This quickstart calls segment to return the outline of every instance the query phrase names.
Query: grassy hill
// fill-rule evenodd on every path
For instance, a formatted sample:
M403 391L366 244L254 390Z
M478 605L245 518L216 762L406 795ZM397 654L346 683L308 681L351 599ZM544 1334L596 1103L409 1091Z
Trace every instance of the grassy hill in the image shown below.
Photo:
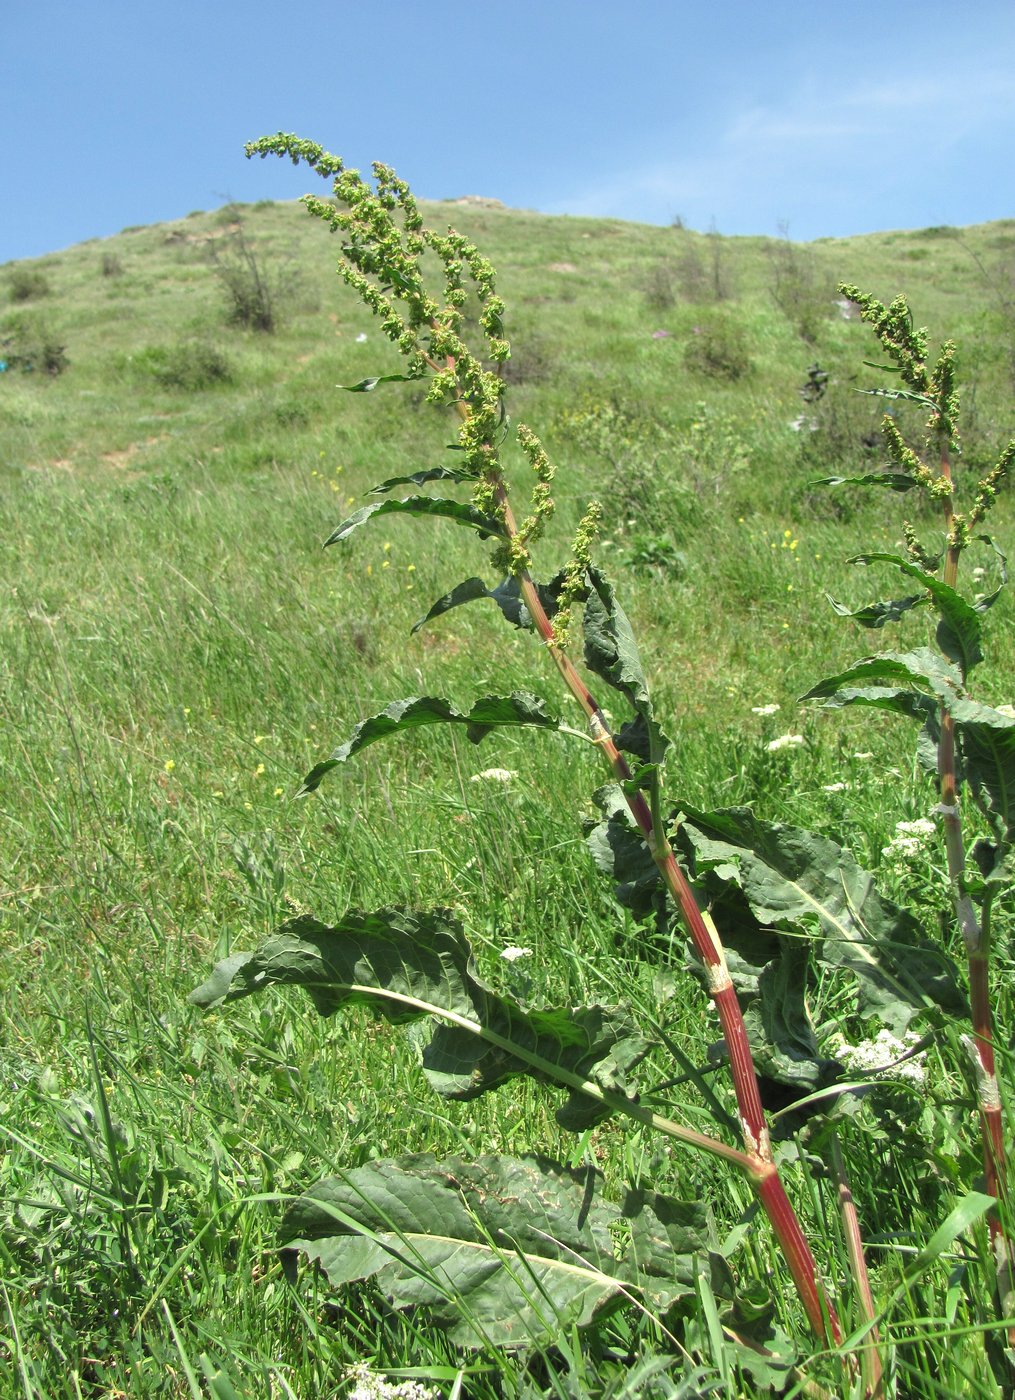
M0 270L0 492L0 990L4 995L0 1263L11 1341L0 1350L2 1396L340 1396L350 1364L412 1369L450 1394L461 1360L424 1316L394 1317L368 1288L338 1302L287 1287L272 1247L281 1201L321 1174L401 1151L536 1150L601 1165L613 1186L644 1175L714 1204L722 1236L740 1225L750 1193L690 1154L663 1160L651 1139L609 1123L579 1141L557 1128L548 1096L528 1084L470 1103L445 1103L420 1088L415 1043L379 1034L370 1020L313 1021L284 999L201 1018L184 1000L216 957L251 944L289 913L403 902L461 908L485 975L504 980L503 947L529 947L534 994L559 1002L630 999L703 1065L715 1033L678 947L650 948L592 869L581 828L602 775L587 745L493 736L480 748L441 735L380 746L306 802L290 799L306 770L392 697L528 688L559 701L541 650L476 606L410 634L431 603L484 562L448 525L435 548L399 521L322 554L320 544L375 481L440 464L452 429L412 383L352 396L335 388L399 369L396 353L334 273L335 244L297 205L264 203L200 213ZM491 257L508 308L510 415L539 431L559 467L558 516L538 555L542 576L553 574L590 493L607 505L600 556L637 627L659 714L672 738L670 785L687 805L736 805L833 834L934 928L943 876L930 860L917 877L882 860L899 822L927 815L935 800L898 719L820 715L795 701L812 683L866 650L927 641L920 613L874 645L831 610L824 593L855 607L892 586L844 560L900 540L899 500L830 492L813 481L877 465L880 402L855 391L878 382L876 345L835 284L908 297L918 322L959 343L964 419L960 482L976 481L1015 432L1015 221L801 244L450 204L423 206L431 222L452 221ZM900 1296L900 1258L930 1235L976 1167L976 1140L960 1134L973 1104L953 1038L934 1043L937 1082L900 1146L870 1124L842 1128L862 1163L853 1181L907 1394L997 1394L983 1366L973 1253L947 1255ZM626 1315L598 1354L581 1354L572 1337L536 1359L467 1358L464 1395L673 1394L658 1378L619 1392L628 1360L651 1348L650 1322ZM982 698L1011 704L1015 646L1010 598L991 613ZM779 1269L760 1226L729 1245L735 1272L763 1281ZM818 986L810 1013L824 1037L848 1016L840 991ZM1012 553L1015 496L1007 489L990 524L1000 550ZM1011 905L996 919L1000 966L1010 972ZM671 1091L691 1122L703 1111L700 1084ZM978 546L985 591L1000 578L996 555ZM813 365L829 375L819 399L801 396ZM735 1367L716 1382L731 1397L751 1383ZM505 786L472 779L495 764L517 775ZM1004 1044L1012 1025L1009 975L999 1008ZM237 314L272 316L271 332L237 322ZM787 731L805 741L785 751L768 746Z

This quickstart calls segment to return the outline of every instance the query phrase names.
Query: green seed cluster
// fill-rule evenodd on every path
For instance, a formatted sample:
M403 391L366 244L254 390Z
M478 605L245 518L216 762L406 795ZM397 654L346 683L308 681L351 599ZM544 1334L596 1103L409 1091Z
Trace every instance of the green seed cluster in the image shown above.
M372 184L315 144L283 132L247 145L247 156L285 156L308 165L324 178L333 178L332 200L307 194L302 203L343 239L338 272L380 320L381 329L407 359L409 376L429 376L428 401L458 408L462 416L459 445L464 453L459 466L482 483L497 469L496 444L503 424L503 379L470 350L463 337L470 285L480 304L478 323L485 341L483 359L496 367L509 357L510 347L503 333L504 302L496 295L494 269L473 244L451 228L444 234L426 227L410 188L388 165L374 163ZM432 291L422 261L428 250L437 256L444 273L439 296Z
M464 236L450 228L442 234L426 226L410 188L388 165L374 163L372 184L316 144L282 132L247 144L247 156L278 156L305 163L332 184L332 199L304 195L305 208L341 237L340 275L380 320L381 329L407 359L409 377L428 378L427 401L459 412L459 469L474 480L473 503L482 513L504 521L503 481L498 448L506 436L505 384L498 368L511 356L504 330L505 303L496 293L493 265ZM554 468L535 433L521 425L516 437L535 474L529 514L494 560L516 575L529 567L528 544L539 535L554 509L551 490ZM569 570L571 602L579 595L600 512L595 504L580 525ZM481 356L466 343L466 308L471 291L479 303L475 321L484 341ZM443 285L436 295L422 265L426 253L434 254L442 269Z
M553 620L553 643L562 648L567 645L574 603L586 595L587 588L586 577L592 563L591 552L598 534L603 514L602 506L596 499L589 504L577 528L572 545L570 558L563 572L563 580L558 602L558 608Z

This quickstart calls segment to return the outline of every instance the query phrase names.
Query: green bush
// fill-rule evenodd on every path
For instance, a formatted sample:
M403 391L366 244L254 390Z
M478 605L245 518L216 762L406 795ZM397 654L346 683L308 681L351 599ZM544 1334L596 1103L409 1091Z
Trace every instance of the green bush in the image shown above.
M294 271L284 263L273 265L257 252L238 227L223 244L223 248L213 248L211 253L213 269L226 295L228 320L235 325L268 334L276 330L280 319L281 307L293 294L297 280Z
M4 360L9 369L18 369L24 372L38 371L55 377L68 367L69 361L65 352L65 345L48 324L33 317L26 316L12 318L7 321L0 336L0 359Z
M748 375L752 369L747 338L741 326L727 313L715 312L694 327L685 345L684 358L689 369L708 378L736 381Z
M231 382L234 377L233 365L229 358L215 346L201 341L185 341L166 346L149 346L132 357L128 363L133 372L143 378L153 379L160 387L188 392L200 391Z
M41 298L50 295L51 287L48 276L39 268L18 266L12 269L8 276L8 288L11 302L21 303Z

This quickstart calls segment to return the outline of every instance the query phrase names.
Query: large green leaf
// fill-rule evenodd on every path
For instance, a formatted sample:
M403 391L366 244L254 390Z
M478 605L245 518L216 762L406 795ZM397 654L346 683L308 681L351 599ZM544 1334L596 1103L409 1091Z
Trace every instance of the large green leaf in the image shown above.
M600 1175L592 1170L573 1171L544 1158L456 1157L440 1162L428 1153L368 1165L319 1182L292 1205L281 1230L285 1250L300 1251L319 1264L335 1288L371 1277L398 1310L423 1304L456 1345L516 1347L547 1344L571 1327L587 1328L643 1288L649 1301L667 1305L693 1288L694 1277L717 1259L705 1208L655 1197L638 1203L632 1243L623 1260L616 1258L611 1231L618 1221L618 1209L602 1200Z
M571 1096L557 1115L565 1127L584 1127L608 1113L600 1097L582 1092L585 1081L621 1098L627 1095L626 1075L647 1049L624 1011L597 1006L527 1009L510 997L500 995L478 977L468 942L452 912L383 909L372 912L351 910L333 927L306 916L291 920L249 953L234 955L219 963L206 982L191 994L191 1001L205 1008L262 992L273 984L304 987L318 1012L326 1017L348 1006L367 1005L395 1025L433 1017L436 1023L422 1058L424 1073L438 1093L451 1099L471 1099L520 1074L566 1085Z
M850 562L867 566L876 563L890 563L905 575L920 583L930 596L940 618L937 634L938 645L947 657L960 668L963 678L983 659L981 644L982 623L980 613L953 588L912 562L894 553L877 552L855 556Z
M626 697L637 717L636 721L626 726L617 737L617 745L653 765L661 761L668 742L653 716L651 700L632 627L617 599L612 585L599 570L592 568L588 574L591 586L584 608L584 660L587 667Z
M926 938L912 915L878 895L872 875L857 865L850 852L830 839L799 828L763 821L746 807L706 813L685 809L681 835L693 851L697 868L717 897L730 882L736 886L762 930L788 935L807 946L818 963L847 969L857 979L860 1015L875 1015L897 1034L902 1034L917 1011L928 1003L956 1011L964 1009L955 967L947 955ZM777 1050L794 1060L806 1046L805 1013L793 1000L804 996L804 978L800 968L790 977L784 967L779 973L764 971L757 988L762 1001L757 1020ZM720 905L714 912L721 933L726 937Z
M399 500L387 500L370 504L359 509L339 525L325 541L325 547L343 540L373 517L397 513L450 519L477 530L482 538L493 536L507 538L502 522L480 511L470 504L449 499L424 496L414 496Z
M872 685L912 686L925 692L938 693L948 684L956 690L961 687L961 673L937 653L927 648L917 648L905 653L888 652L865 658L843 671L820 682L803 696L804 700L829 698L845 687L868 687Z
M495 728L529 726L547 729L560 728L560 720L547 713L543 699L527 692L514 692L506 696L487 696L477 700L467 712L460 711L448 701L438 697L410 697L390 703L384 710L361 721L354 729L352 735L325 760L317 764L305 778L300 790L302 796L316 789L327 773L379 739L414 728L443 724L464 725L469 739L476 744Z

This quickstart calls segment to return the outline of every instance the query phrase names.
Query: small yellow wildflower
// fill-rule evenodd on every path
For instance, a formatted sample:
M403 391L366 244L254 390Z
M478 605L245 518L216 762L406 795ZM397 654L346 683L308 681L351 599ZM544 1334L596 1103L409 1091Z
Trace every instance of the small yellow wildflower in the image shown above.
M407 572L412 572L416 571L416 567L414 563L407 564Z
M174 760L170 758L171 759L166 760L164 766L164 770L167 775L174 771L176 765Z
M274 789L274 796L278 797L284 794L284 790L280 785Z
M260 777L265 771L265 767L264 763L259 763L255 770L255 776Z
M254 741L255 745L259 745L263 743L264 739L268 736L262 734L260 735L254 735Z
M391 542L385 541L383 545L383 551L385 554L390 553L391 547Z

